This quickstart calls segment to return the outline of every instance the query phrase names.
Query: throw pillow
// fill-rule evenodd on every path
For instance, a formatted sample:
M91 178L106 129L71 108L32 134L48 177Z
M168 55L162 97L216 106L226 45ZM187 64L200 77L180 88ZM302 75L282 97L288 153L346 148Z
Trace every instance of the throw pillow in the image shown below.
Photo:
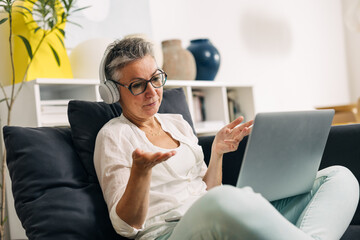
M70 128L38 128L8 127L3 127L5 145L7 152L7 163L12 183L12 189L15 202L15 209L29 239L37 239L42 240L51 239L55 240L72 239L96 240L103 239L125 239L115 233L110 221L106 205L99 184L89 183L87 179L87 174L73 146Z

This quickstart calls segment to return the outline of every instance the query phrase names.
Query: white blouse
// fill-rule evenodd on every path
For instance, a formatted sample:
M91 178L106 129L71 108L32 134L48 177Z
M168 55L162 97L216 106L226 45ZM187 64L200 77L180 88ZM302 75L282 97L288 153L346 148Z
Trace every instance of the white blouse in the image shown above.
M112 224L117 233L128 238L145 239L153 239L164 233L170 228L171 224L166 222L165 219L176 218L180 218L192 204L195 201L206 192L207 185L201 180L206 173L207 167L203 160L203 153L201 148L198 144L198 140L189 124L185 121L181 115L175 114L156 114L155 116L160 123L164 131L170 133L172 137L180 142L180 146L176 148L177 154L167 160L153 167L150 188L150 198L148 211L145 223L141 229L135 229L119 218L115 210L118 202L124 193L130 174L132 163L132 152L137 148L150 152L165 151L170 151L170 149L163 149L153 145L147 138L145 133L123 116L110 120L99 132L96 141L94 156L94 162L95 168L104 197L107 204Z

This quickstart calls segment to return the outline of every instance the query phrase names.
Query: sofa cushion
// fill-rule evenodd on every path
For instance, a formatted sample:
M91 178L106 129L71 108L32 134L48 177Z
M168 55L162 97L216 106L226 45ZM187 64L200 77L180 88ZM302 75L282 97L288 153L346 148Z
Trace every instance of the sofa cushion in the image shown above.
M93 102L73 100L69 102L68 109L68 114L69 122L71 126L72 136L74 142L75 148L78 153L83 164L88 174L89 180L91 182L98 182L93 163L93 155L95 144L97 134L104 124L114 117L120 116L122 111L119 103L115 103L110 105L102 102ZM174 89L169 89L164 91L163 96L163 100L159 110L160 113L177 113L182 114L185 120L187 120L193 128L193 124L184 93L182 88L176 88Z
M359 239L360 235L360 226L358 225L350 225L344 234L341 238L340 240L352 240Z
M98 184L88 182L87 174L72 144L70 128L34 128L12 127L3 127L5 145L7 152L7 162L12 184L12 189L15 202L15 209L29 239L52 239L56 240L71 239L122 239L113 229L108 215L107 208Z
M168 89L164 90L162 103L161 104L159 109L159 113L172 113L181 114L183 117L190 125L193 129L193 130L195 134L195 131L190 113L186 99L184 92L182 88L175 88L173 89Z
M89 180L91 182L97 182L97 179L94 167L92 158L95 144L96 137L98 132L106 122L115 117L120 116L121 112L121 108L118 103L109 105L103 102L97 102L79 101L75 100L69 102L68 107L68 114L69 122L71 126L71 133L75 148L88 174Z

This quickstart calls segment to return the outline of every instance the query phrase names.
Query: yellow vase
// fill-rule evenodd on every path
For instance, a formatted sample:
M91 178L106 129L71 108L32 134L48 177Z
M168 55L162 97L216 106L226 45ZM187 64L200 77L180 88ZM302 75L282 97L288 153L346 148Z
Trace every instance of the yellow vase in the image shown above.
M73 78L70 62L65 48L62 43L64 43L64 37L59 30L55 30L47 36L34 56L34 57L24 81L32 80L36 78ZM16 11L13 12L13 26L14 52L15 74L15 82L17 83L22 81L27 67L30 60L27 50L24 43L18 35L25 37L30 42L33 54L45 32L46 33L44 29L40 29L35 33L34 31L38 26L33 17L26 9L15 7ZM16 1L16 6L23 6L32 11L34 4L27 1ZM58 55L60 63L60 67L58 64L51 48L50 45L55 49ZM63 31L65 27L65 22L58 27ZM58 15L58 20L61 21L61 11ZM62 4L59 1L58 4Z

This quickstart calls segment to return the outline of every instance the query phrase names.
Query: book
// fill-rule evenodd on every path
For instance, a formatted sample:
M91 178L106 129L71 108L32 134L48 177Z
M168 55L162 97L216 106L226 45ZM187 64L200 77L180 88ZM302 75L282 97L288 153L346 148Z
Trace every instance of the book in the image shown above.
M228 102L229 118L230 122L234 121L238 117L243 115L241 111L239 103L236 100L236 93L237 92L229 90L227 94L228 98Z
M193 98L194 114L194 118L195 122L201 122L206 120L205 112L205 108L204 93L200 90L193 90L192 95L193 93Z

